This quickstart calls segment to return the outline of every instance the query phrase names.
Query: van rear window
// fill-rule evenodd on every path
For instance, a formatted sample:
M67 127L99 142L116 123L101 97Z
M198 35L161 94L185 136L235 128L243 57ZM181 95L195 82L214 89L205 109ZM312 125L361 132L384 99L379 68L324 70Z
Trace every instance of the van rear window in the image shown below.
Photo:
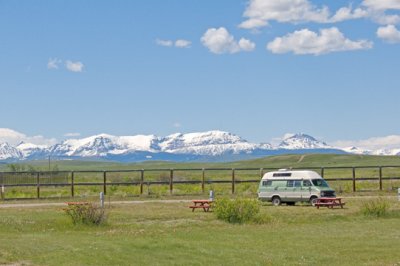
M270 180L266 181L263 181L262 185L265 186L271 186L272 185L272 181Z
M274 172L273 177L290 177L291 175L291 173L275 173Z

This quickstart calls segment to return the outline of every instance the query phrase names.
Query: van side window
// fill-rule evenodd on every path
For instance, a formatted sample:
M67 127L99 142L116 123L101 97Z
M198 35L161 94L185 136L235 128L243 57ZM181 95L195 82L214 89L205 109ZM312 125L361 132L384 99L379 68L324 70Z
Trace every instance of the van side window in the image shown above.
M297 180L294 182L294 186L297 187L301 187L301 180Z
M272 181L270 180L266 181L263 181L262 185L265 186L270 187L268 186L272 186Z
M294 180L288 180L287 183L287 187L293 187L294 183Z
M310 180L304 180L303 182L303 186L306 187L310 187L311 185L311 184Z

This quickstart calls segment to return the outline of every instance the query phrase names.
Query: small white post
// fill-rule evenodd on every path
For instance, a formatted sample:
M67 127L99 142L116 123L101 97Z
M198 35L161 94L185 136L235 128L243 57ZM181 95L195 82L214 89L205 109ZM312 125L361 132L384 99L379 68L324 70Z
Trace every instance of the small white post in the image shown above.
M101 208L104 208L104 193L102 192L100 192L100 202Z
M4 185L2 185L1 190L1 199L4 199L5 188Z
M209 196L209 200L212 201L214 200L214 191L212 190L210 190Z
M400 188L398 188L398 201L400 201Z

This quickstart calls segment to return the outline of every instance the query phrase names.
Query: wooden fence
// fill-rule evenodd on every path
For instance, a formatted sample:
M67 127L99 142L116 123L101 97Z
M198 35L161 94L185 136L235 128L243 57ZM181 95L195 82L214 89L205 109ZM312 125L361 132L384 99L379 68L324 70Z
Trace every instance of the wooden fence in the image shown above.
M229 184L230 189L230 193L235 194L237 184L250 183L258 183L265 172L277 170L276 168L261 167L263 168L201 168L179 169L145 169L123 170L93 171L63 171L51 172L47 171L41 172L0 172L1 199L10 198L6 196L9 188L27 187L35 190L36 198L41 198L41 188L52 187L56 188L67 187L70 197L76 197L76 188L80 186L101 186L103 191L107 196L107 189L111 186L135 186L139 188L138 194L144 194L144 186L148 188L155 185L162 186L168 186L167 190L170 195L174 194L174 186L181 184L196 185L200 186L201 193L205 193L205 186L208 184ZM321 168L309 167L297 168L292 170L302 170L307 169L319 172L328 182L344 182L351 183L351 191L356 192L358 183L365 181L377 182L375 190L383 190L383 183L387 181L393 181L400 180L400 166L357 166L353 167L319 167ZM398 188L397 183L392 189Z

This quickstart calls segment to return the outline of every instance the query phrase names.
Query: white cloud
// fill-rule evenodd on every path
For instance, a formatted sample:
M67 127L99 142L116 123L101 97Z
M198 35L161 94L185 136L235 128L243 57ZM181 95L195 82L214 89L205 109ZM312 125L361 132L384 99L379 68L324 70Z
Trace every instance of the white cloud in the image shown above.
M292 52L299 55L308 54L319 55L333 52L342 51L366 49L372 48L372 42L365 40L352 41L346 38L335 26L331 28L323 29L320 30L319 34L315 32L305 29L299 30L281 37L276 38L267 44L267 49L274 53L280 54Z
M368 13L370 18L377 23L385 25L386 24L396 24L400 22L400 18L399 14L392 13L400 10L400 1L398 0L364 0L361 6L365 9L366 9ZM390 10L392 14L387 14L386 11Z
M246 19L238 26L247 29L253 29L263 27L269 25L270 21L276 21L280 23L300 23L304 22L325 23L334 23L352 19L369 18L380 24L395 24L400 23L400 14L392 13L400 10L400 0L365 0L357 7L353 9L351 5L347 7L340 7L332 16L328 7L324 6L318 7L308 0L282 0L278 1L256 0L250 0L243 14ZM392 14L385 14L389 9Z
M157 39L156 42L156 44L162 46L169 47L173 46L173 41L169 40L165 40Z
M209 49L212 53L219 54L229 53L233 54L242 51L253 51L255 48L255 44L249 40L242 38L237 42L232 35L223 27L217 28L211 28L207 30L201 38L202 44Z
M255 48L255 43L254 43L247 39L241 38L238 43L240 48L244 51L253 51Z
M191 44L191 41L183 39L178 39L175 41L171 40L167 40L157 39L156 42L156 44L161 46L168 47L173 47L173 46L177 48L190 48Z
M265 26L269 24L269 21L274 20L282 23L283 22L295 23L308 21L312 22L325 23L329 21L329 9L325 6L320 9L307 0L281 0L277 1L255 0L250 0L250 1L243 15L243 16L249 18L241 23L238 27L249 29Z
M189 48L191 44L191 41L186 40L182 39L179 39L175 41L175 47L180 48Z
M47 68L50 69L57 69L59 68L59 64L63 63L62 62L62 60L55 58L49 58L47 65Z
M73 62L69 60L66 61L66 66L67 70L68 70L72 72L82 72L84 67L83 63L78 61L77 62Z
M78 133L77 133L71 132L73 133L67 133L63 135L66 137L78 137L82 134Z
M23 141L23 142L30 143L38 145L51 145L56 144L57 140L53 138L49 139L45 138L44 137L40 135L34 136L28 136L24 134L8 128L0 128L0 143L6 142L12 145L18 145L19 143Z
M362 5L375 10L384 10L382 11L393 9L400 9L400 1L398 0L364 0L362 4Z
M354 146L359 148L371 150L384 149L391 149L400 148L400 135L388 135L390 136L380 137L375 137L363 140L340 140L333 143L334 146L343 148L347 147L351 147Z
M360 8L352 9L350 5L349 7L343 7L337 10L335 14L328 20L331 22L338 22L347 20L365 18L369 16L369 15L368 11L364 9Z
M378 37L390 43L400 43L400 31L393 25L388 25L384 27L379 27L376 33Z

